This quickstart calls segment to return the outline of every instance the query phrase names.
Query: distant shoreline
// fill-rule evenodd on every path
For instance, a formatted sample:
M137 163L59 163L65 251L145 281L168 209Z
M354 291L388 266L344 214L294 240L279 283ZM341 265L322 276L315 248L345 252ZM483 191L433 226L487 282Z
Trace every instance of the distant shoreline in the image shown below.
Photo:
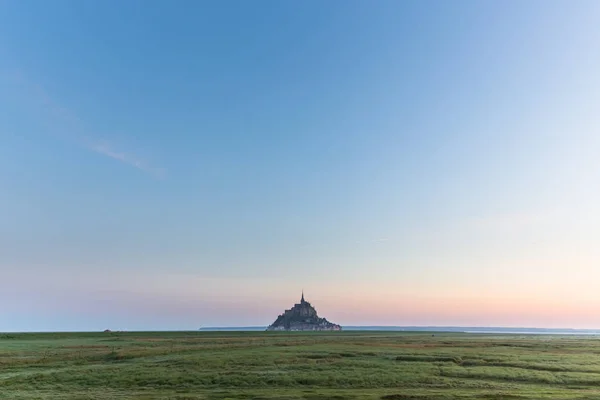
M342 326L343 331L348 332L397 332L452 333L462 334L519 335L563 335L600 336L600 329L553 328L496 327L460 327L426 326ZM240 326L236 327L202 327L198 329L151 329L115 330L108 333L112 334L151 333L169 332L173 333L180 332L261 332L266 331L267 326ZM0 331L0 339L2 339L2 335L27 334L49 334L53 333L66 334L82 333L87 334L95 334L102 333L103 330L63 330L51 331L47 330L37 331L16 331L8 330L6 331ZM300 333L303 331L296 331Z
M544 328L529 328L507 327L444 327L402 326L342 326L343 331L370 331L425 332L487 334L522 334L537 335L541 334L558 335L600 335L600 330L596 329ZM262 331L266 330L266 326L250 326L246 327L202 327L198 331Z

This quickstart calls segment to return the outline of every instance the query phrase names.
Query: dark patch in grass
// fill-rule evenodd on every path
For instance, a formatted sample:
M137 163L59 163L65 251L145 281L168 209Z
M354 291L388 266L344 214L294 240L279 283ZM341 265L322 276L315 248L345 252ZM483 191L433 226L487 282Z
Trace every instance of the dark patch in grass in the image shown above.
M374 352L362 352L358 354L361 356L377 356L378 354Z
M332 359L336 358L338 359L343 357L339 354L333 354L325 353L323 354L309 354L304 356L304 358L305 358L313 360L328 359Z
M97 341L99 342L120 342L124 341L124 339L119 337L113 337L115 338L101 339Z
M396 361L415 362L449 362L454 363L459 365L463 362L461 357L455 356L454 357L450 356L444 356L422 355L400 355L396 357Z

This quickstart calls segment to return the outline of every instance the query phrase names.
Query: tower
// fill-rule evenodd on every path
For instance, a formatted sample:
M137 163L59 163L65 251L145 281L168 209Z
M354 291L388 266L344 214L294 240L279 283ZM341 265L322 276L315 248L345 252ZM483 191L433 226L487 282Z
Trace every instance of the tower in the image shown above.
M302 289L301 304L305 303L304 295L303 293L303 289Z

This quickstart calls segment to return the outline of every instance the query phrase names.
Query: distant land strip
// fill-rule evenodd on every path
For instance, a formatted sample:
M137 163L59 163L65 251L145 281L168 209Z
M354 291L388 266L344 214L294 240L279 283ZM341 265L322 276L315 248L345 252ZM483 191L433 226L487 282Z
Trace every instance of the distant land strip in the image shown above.
M600 330L590 329L548 328L533 328L511 327L448 327L426 326L342 326L344 331L395 331L420 332L478 333L501 334L543 334L566 335L600 335ZM201 327L199 331L263 331L267 329L267 326L248 326L244 327Z

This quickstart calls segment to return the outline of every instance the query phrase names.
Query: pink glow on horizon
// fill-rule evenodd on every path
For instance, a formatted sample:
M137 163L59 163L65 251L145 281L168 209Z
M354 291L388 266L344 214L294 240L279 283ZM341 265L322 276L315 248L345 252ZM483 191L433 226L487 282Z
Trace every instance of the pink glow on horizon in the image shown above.
M149 276L143 277L123 275L118 278L97 276L81 278L76 275L62 276L56 274L53 279L34 280L30 275L12 276L12 284L21 279L30 286L32 293L16 303L21 311L27 314L37 312L49 315L59 313L106 318L115 315L128 319L141 319L151 321L172 320L174 325L187 329L202 325L238 326L263 325L271 323L279 313L299 301L301 288L293 288L274 279L212 279L185 275ZM525 284L517 282L512 288L457 285L430 284L426 287L400 287L391 282L377 285L347 281L335 284L320 283L310 285L305 291L306 299L316 307L319 314L334 322L344 325L381 325L502 326L576 328L600 328L600 296L589 290L576 290L582 286L570 285L560 288L539 285L535 292L522 290ZM4 294L11 293L10 285L5 285ZM592 284L579 277L583 284Z

